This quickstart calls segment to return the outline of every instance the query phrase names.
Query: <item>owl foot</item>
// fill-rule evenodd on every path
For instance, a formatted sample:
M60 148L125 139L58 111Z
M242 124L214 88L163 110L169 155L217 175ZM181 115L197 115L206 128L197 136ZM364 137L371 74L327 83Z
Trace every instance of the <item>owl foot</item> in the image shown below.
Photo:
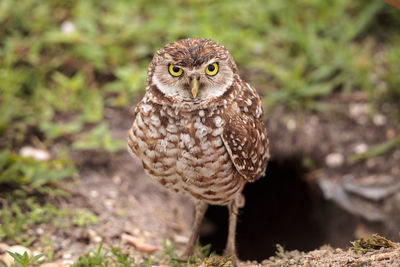
M191 255L193 255L194 251L194 246L190 248L188 247L187 246L184 252L181 256L181 259L186 260L188 260Z
M201 222L208 207L208 203L201 201L200 201L196 203L196 211L195 220L193 225L191 234L188 241L185 251L182 256L183 259L188 259L194 252L194 250L198 236L199 228L201 224Z
M223 255L225 258L229 258L229 259L234 266L237 266L238 264L239 259L238 258L235 252L236 251L228 251L226 248L223 254Z

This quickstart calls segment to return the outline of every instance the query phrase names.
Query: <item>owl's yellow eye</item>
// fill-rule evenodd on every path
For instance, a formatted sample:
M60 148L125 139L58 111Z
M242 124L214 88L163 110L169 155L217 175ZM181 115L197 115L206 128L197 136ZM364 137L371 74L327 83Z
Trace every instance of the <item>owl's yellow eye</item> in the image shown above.
M212 76L216 75L218 72L219 68L218 63L214 62L216 63L213 63L207 66L207 67L205 71L207 75Z
M177 67L172 64L169 64L168 69L170 74L175 77L178 77L182 75L183 71L181 68Z

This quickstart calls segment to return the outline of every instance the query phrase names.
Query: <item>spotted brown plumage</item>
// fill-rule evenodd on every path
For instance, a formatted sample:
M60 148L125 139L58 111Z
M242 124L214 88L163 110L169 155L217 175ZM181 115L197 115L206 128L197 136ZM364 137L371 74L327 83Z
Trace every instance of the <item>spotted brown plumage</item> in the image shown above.
M233 110L227 113L233 115L225 117L226 122L222 136L225 147L237 171L249 182L253 182L264 175L266 169L269 156L268 148L269 144L266 131L263 124L261 102L255 90L246 83L244 83L245 89L240 90L240 93L246 92L247 96L233 103L229 108Z
M156 53L149 67L145 96L135 109L136 117L128 136L129 151L140 159L146 172L153 180L173 191L185 194L193 198L196 204L196 218L185 254L187 256L192 253L197 237L198 228L208 204L228 206L230 213L230 222L227 246L225 252L235 256L235 239L236 217L238 208L244 204L241 192L246 182L253 182L264 175L269 155L267 133L263 124L263 114L261 101L256 91L240 78L236 65L227 49L210 39L185 39L167 45ZM174 71L174 76L169 72L168 67Z

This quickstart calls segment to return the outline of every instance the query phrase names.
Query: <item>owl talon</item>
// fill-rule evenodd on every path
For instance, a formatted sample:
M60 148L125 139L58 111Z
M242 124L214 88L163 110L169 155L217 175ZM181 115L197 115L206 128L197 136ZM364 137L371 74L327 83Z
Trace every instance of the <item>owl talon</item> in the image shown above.
M238 264L239 259L238 258L235 252L230 252L224 251L223 256L227 258L229 258L229 259L234 266L237 266Z
M190 249L192 250L185 250L185 252L181 255L181 259L186 260L188 260L191 255L193 255L194 249Z

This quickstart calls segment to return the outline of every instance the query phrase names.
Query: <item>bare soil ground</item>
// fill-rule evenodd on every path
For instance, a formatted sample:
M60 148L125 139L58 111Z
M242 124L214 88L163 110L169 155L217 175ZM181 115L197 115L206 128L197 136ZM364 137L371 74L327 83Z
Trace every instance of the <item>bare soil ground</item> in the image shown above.
M400 265L400 248L399 246L395 249L382 249L372 252L367 253L362 255L358 255L351 250L334 249L330 247L326 247L306 253L297 251L278 253L278 255L262 262L262 265L267 266L319 266L323 267L338 266L372 266L387 267L391 266L395 267Z
M76 197L70 199L62 205L63 208L72 209L84 207L94 212L99 219L97 224L86 229L78 228L66 229L52 236L56 253L55 258L65 258L70 262L90 249L94 249L99 242L111 245L120 245L132 249L132 253L141 254L146 251L146 247L135 251L135 247L126 240L127 235L136 238L139 243L143 244L156 252L162 251L162 242L176 243L178 249L184 245L189 235L194 214L194 207L191 201L184 196L171 193L162 187L153 183L145 174L140 162L131 158L126 150L113 155L101 151L76 154L72 157L78 161L80 168L77 186L72 187ZM113 110L109 109L107 113L115 138L125 138L134 117L127 111ZM138 260L142 257L138 255Z
M124 240L120 239L126 234L140 239L143 243L157 247L156 251L161 250L161 245L164 240L175 241L179 244L184 243L189 232L194 210L192 204L185 197L167 192L164 188L154 184L147 178L138 162L132 160L127 153L121 153L109 161L109 167L96 166L80 171L80 181L76 190L77 196L62 205L62 208L71 209L83 207L93 211L98 217L98 223L85 229L80 228L66 229L55 234L53 243L58 245L54 247L57 256L71 255L71 258L75 258L90 249L94 249L99 242L116 245Z

